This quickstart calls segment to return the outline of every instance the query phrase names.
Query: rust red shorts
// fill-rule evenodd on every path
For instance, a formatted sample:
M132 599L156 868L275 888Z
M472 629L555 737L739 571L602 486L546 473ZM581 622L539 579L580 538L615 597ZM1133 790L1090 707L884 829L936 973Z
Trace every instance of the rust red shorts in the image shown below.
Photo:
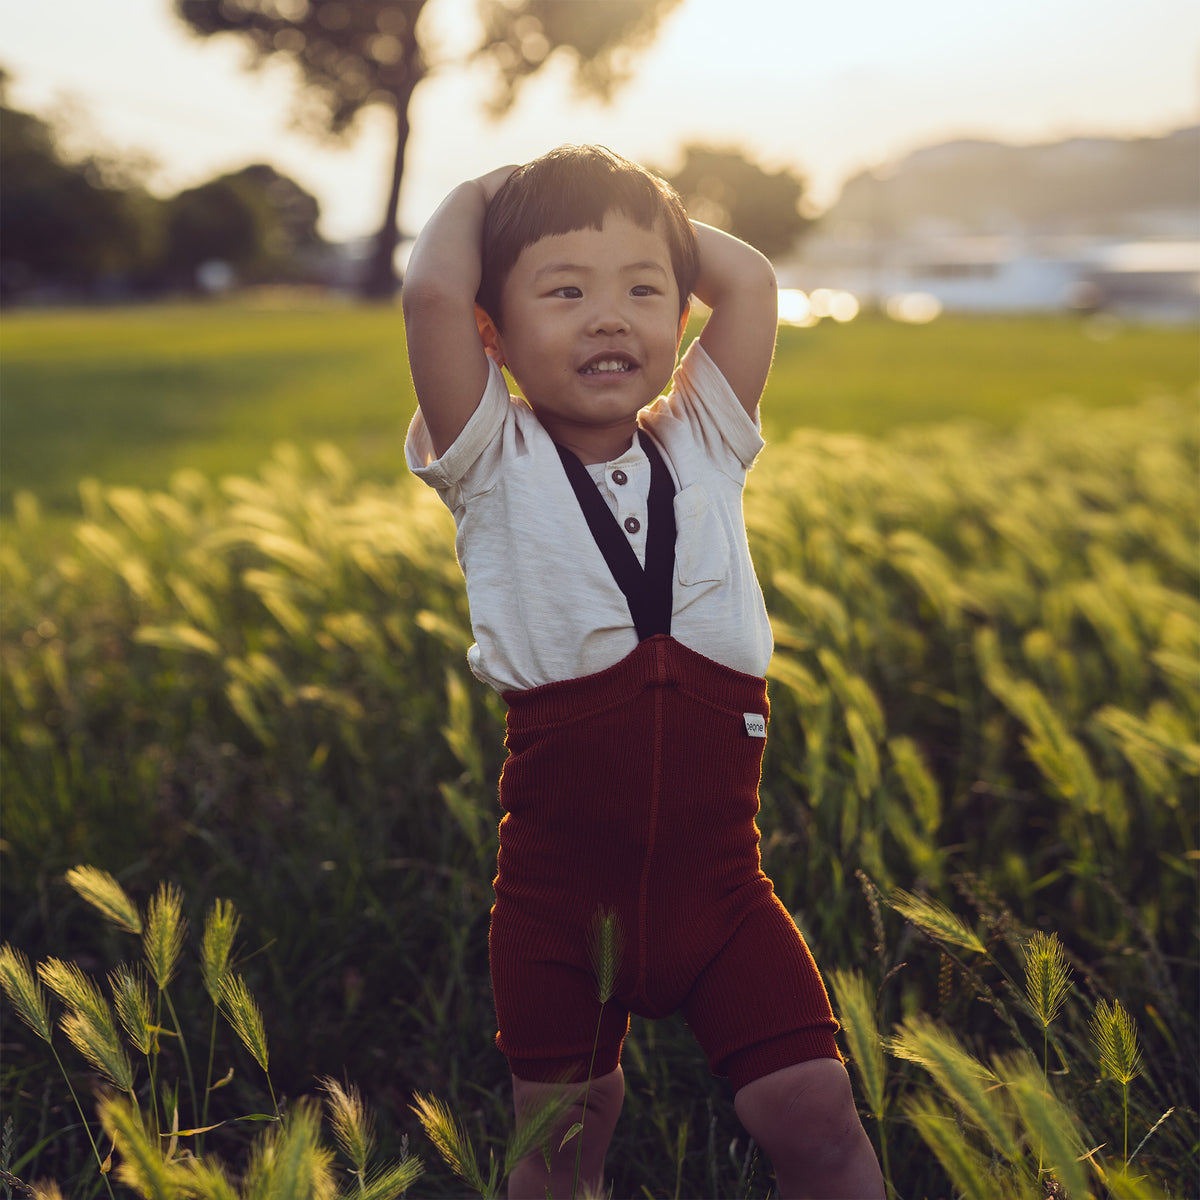
M631 1012L654 1019L680 1011L704 1049L714 1073L729 1076L735 1090L764 1075L809 1058L839 1057L834 1038L837 1028L821 978L808 948L761 869L756 822L761 761L768 710L765 680L731 671L662 634L643 641L627 659L596 675L508 695L508 759L499 785L503 817L489 945L501 1049L518 1078L550 1082L585 1078L600 1025L593 1076L616 1069ZM613 997L602 1008L597 998L590 946L597 909L615 913L623 944Z

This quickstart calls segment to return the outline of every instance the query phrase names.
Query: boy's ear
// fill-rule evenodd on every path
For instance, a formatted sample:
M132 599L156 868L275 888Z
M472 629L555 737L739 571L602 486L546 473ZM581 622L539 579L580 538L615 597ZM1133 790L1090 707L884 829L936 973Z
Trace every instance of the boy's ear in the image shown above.
M486 355L500 366L504 367L504 356L498 329L493 319L480 305L476 304L474 308L477 327Z

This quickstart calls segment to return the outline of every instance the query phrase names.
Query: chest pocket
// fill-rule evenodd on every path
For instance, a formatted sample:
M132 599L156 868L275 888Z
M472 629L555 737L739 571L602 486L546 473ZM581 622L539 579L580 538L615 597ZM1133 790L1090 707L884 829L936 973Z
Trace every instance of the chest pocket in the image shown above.
M674 511L677 529L676 554L676 573L679 583L685 586L719 582L727 577L730 565L730 548L727 536L718 515L700 486L692 485L679 491L674 498Z

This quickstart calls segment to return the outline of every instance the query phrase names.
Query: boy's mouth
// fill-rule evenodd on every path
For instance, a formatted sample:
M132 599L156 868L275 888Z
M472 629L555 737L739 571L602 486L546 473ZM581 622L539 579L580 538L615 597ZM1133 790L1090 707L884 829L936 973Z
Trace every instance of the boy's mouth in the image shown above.
M631 372L637 369L637 364L627 356L610 354L602 354L588 361L584 366L579 369L579 374L590 375L606 374L611 375Z

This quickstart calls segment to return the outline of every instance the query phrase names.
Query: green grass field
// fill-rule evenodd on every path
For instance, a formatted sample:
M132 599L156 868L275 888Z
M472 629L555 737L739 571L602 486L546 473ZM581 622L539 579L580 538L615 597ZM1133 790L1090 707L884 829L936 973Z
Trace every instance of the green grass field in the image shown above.
M14 491L29 488L51 509L77 509L77 480L90 475L105 483L162 487L175 470L187 466L211 475L251 471L281 439L303 446L331 440L366 474L384 479L402 468L403 436L415 403L406 366L401 316L395 308L334 307L284 308L214 305L57 312L18 312L5 315L0 346L0 511L8 511ZM826 321L812 330L781 329L777 361L762 412L768 439L800 427L878 434L902 425L971 417L1005 429L1048 402L1069 397L1086 406L1132 403L1157 392L1179 396L1197 385L1197 358L1194 331L1125 326L1106 329L1069 319L945 319L920 328L865 317L842 327Z
M207 308L10 315L4 323L3 470L6 493L33 492L2 515L0 627L0 940L40 963L76 961L109 992L106 971L146 954L67 885L78 863L111 873L149 920L161 883L183 888L189 931L177 974L150 966L172 1018L158 1037L110 1036L133 1061L128 1072L101 1065L54 1032L79 1110L38 1032L13 1019L17 957L0 947L0 1099L11 1122L0 1165L23 1179L53 1178L73 1200L108 1195L95 1098L107 1074L146 1118L106 1101L109 1125L125 1111L112 1180L137 1194L226 1200L270 1191L253 1170L303 1161L318 1180L270 1194L333 1194L333 1176L305 1102L322 1075L357 1083L378 1115L379 1157L422 1159L414 1200L467 1194L412 1105L419 1095L445 1101L488 1172L512 1129L506 1064L496 1049L486 953L504 725L501 701L468 675L471 633L450 515L400 464L411 400L396 310ZM776 638L760 820L764 866L830 982L860 1107L897 1198L1172 1200L1198 1194L1197 786L1200 781L1200 445L1193 332L1123 327L1099 342L1075 321L943 321L917 329L869 321L784 332L763 418L772 444L746 490L747 528ZM768 1197L773 1179L681 1021L634 1021L624 1054L628 1097L609 1162L617 1197ZM229 962L260 1004L271 1054L217 1017L198 963L217 898L233 901L242 919ZM179 1147L227 1162L244 1191L213 1175L205 1188L130 1183L136 1169L188 1174L171 1141L146 1135L177 1103L182 1130ZM89 1045L100 1038L68 991L52 1008ZM339 1195L363 1194L341 1161ZM282 1097L283 1121L254 1123Z

